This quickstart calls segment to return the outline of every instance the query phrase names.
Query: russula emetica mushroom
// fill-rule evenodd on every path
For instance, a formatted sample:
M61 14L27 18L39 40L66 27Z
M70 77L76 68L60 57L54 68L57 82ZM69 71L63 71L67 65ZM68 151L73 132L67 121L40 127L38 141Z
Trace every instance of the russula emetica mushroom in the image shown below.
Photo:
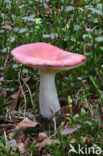
M53 114L60 110L60 105L55 85L55 74L58 72L68 70L76 67L81 65L86 59L86 57L82 55L69 52L63 50L55 46L49 44L47 43L39 42L37 43L33 43L25 45L20 46L12 50L11 54L15 57L16 61L25 65L33 67L37 67L40 71L40 97L39 95L40 111L41 115L46 118L51 118Z

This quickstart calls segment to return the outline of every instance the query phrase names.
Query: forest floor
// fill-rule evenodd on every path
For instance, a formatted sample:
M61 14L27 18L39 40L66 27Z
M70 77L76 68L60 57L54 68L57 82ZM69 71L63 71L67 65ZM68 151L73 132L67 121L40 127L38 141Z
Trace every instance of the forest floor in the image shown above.
M0 156L62 156L91 155L103 155L103 0L92 0L94 1L80 0L76 1L76 3L71 0L69 2L65 0L44 1L42 0L38 1L24 0L1 0L0 3L0 74ZM45 42L56 46L64 50L84 55L87 57L86 62L78 68L56 74L56 86L61 107L62 115L54 114L54 117L50 120L45 119L40 115L39 104L39 93L40 71L35 68L28 67L17 63L11 54L11 50L21 45L36 42Z

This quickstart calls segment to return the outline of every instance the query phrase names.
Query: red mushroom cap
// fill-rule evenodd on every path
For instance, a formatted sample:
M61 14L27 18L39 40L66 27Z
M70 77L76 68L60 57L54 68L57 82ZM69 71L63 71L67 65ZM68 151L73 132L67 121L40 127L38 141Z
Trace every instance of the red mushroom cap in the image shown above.
M34 67L34 66L40 69L41 70L51 72L56 72L70 69L80 65L84 62L85 62L86 58L86 57L82 55L69 52L63 50L55 46L48 44L49 43L37 42L39 43L34 43L20 46L14 49L11 53L15 58L17 61L17 62L30 66Z

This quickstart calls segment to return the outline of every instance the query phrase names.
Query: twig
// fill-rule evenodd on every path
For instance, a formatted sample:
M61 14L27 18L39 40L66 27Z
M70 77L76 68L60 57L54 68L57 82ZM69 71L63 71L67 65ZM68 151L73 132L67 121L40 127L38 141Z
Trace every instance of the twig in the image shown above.
M57 131L56 120L55 116L53 117L54 127L54 132L56 132Z
M26 111L26 106L27 102L25 92L24 94L23 88L21 84L21 69L18 74L18 77L20 88L24 97L25 109Z
M28 90L30 95L31 101L33 107L34 109L34 104L31 91L28 85L25 80L24 78L23 81Z

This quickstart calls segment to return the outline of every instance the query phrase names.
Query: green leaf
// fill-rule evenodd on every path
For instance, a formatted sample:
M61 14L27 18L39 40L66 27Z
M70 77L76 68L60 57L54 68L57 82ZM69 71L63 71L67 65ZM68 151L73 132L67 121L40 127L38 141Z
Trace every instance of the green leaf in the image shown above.
M103 42L103 37L99 37L95 38L95 41L99 42Z
M2 27L5 29L13 30L12 29L12 27L10 25L6 25Z
M74 25L74 30L77 31L81 28L80 27L79 25Z
M85 121L86 124L90 126L94 125L91 123L93 122L88 121Z
M100 50L103 51L103 47L101 45Z
M102 10L100 10L93 8L87 8L93 12L91 13L95 13L95 14L103 16Z
M92 39L92 36L89 34L83 34L83 39Z
M26 32L28 30L25 28L22 28L22 30L21 28L19 32L20 34Z
M102 10L102 4L100 3L97 4L97 9Z
M22 72L26 74L27 72L28 74L28 70L27 69L23 69Z
M86 115L86 111L82 108L81 111L81 113L84 117Z
M90 28L86 28L86 32L89 32L87 33L91 32L91 29Z
M99 124L102 125L103 125L102 118L101 120L101 115L99 111L100 110L96 110L95 114L96 116L96 118Z
M103 96L101 91L97 85L93 77L91 76L90 75L90 79L96 90L98 95L100 97L102 104L103 102Z
M15 36L11 38L10 41L12 44L15 40Z
M13 64L13 68L15 69L19 68L20 65L16 64Z

